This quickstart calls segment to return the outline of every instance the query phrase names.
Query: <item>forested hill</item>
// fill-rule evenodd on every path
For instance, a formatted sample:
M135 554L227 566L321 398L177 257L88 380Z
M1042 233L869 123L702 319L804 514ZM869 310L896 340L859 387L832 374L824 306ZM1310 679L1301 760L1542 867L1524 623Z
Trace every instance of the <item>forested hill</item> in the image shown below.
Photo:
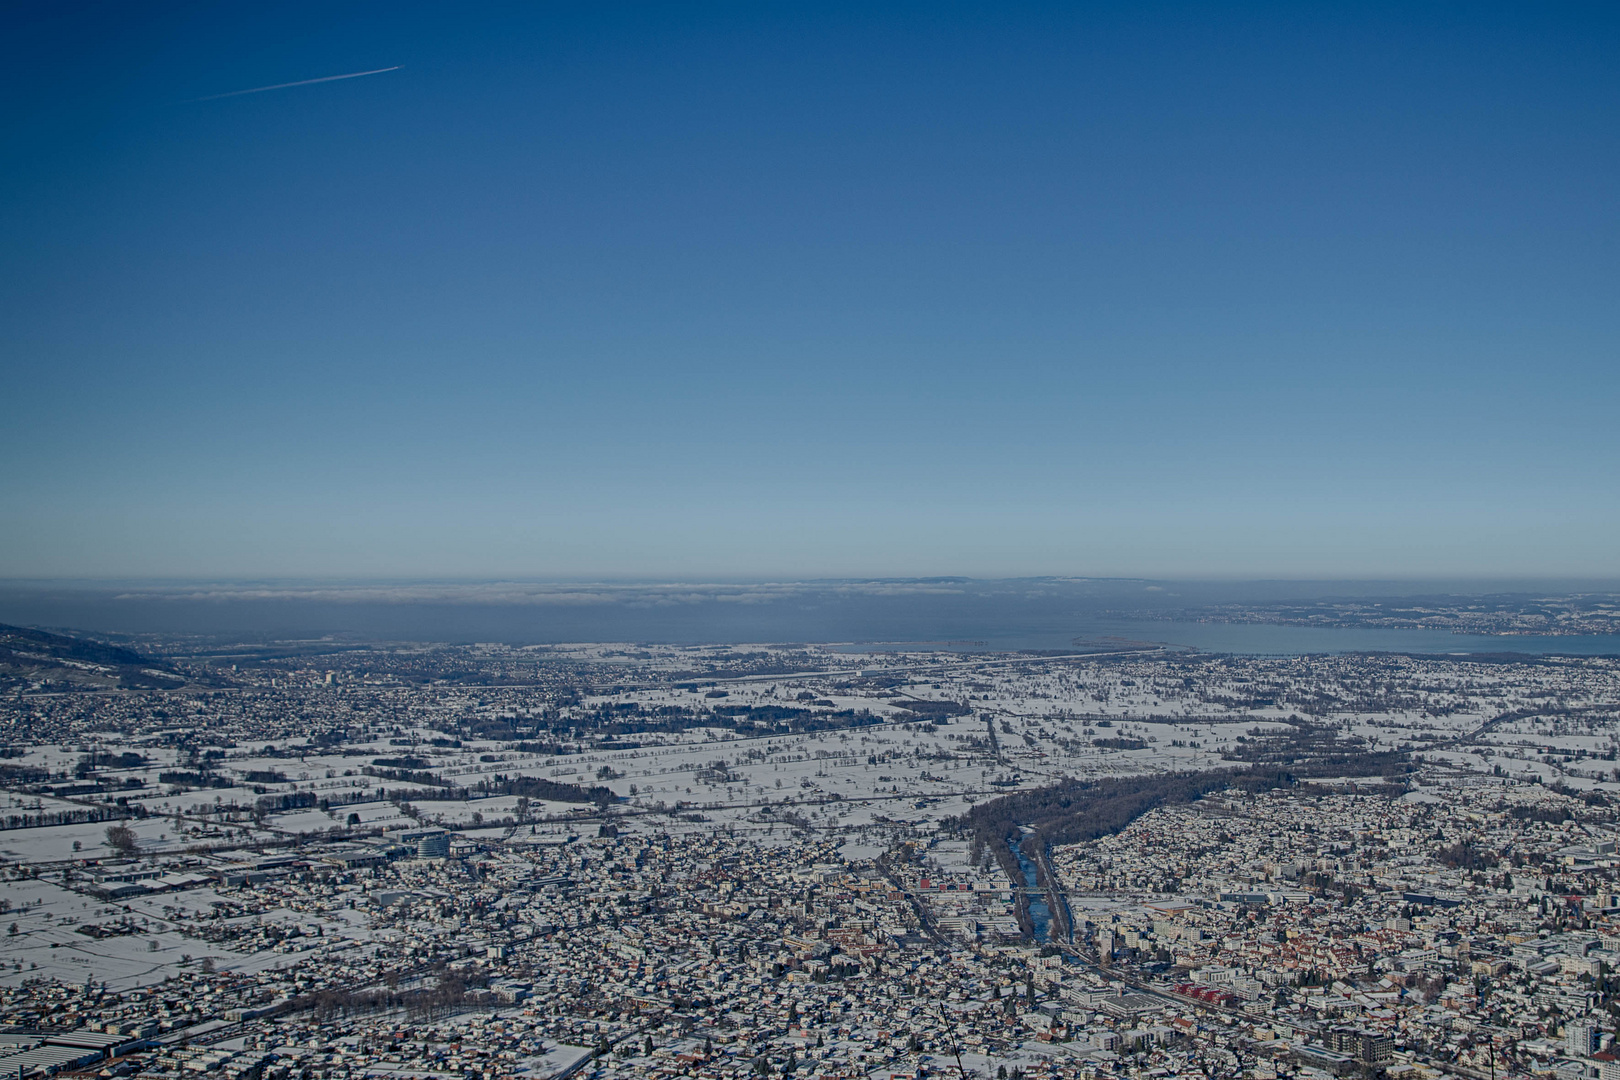
M149 658L131 650L89 638L65 635L29 628L0 624L0 690L47 691L53 689L168 689L184 685L188 679L165 662Z
M976 862L988 849L1015 881L1022 875L1008 843L1019 843L1029 855L1053 845L1080 843L1117 833L1156 807L1194 802L1213 792L1234 788L1253 792L1287 788L1315 776L1399 778L1412 770L1407 753L1335 753L1330 746L1325 753L1284 755L1290 764L1259 763L1243 768L1148 774L1087 780L1068 778L1044 787L1020 791L971 807L964 815L942 821L947 830L966 834L970 840L970 859ZM1277 740L1274 746L1305 747L1316 732L1307 726L1303 733Z

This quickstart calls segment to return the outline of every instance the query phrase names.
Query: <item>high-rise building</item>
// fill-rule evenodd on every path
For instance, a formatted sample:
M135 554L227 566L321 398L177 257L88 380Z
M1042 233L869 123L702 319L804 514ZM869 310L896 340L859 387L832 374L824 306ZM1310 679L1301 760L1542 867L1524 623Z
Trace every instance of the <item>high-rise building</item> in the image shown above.
M1375 1065L1391 1060L1393 1053L1393 1042L1387 1035L1350 1028L1333 1028L1322 1037L1327 1049L1339 1053L1351 1055L1364 1064Z
M1596 1052L1600 1045L1601 1030L1594 1024L1585 1020L1572 1020L1565 1025L1565 1035L1566 1053L1575 1057L1586 1057Z

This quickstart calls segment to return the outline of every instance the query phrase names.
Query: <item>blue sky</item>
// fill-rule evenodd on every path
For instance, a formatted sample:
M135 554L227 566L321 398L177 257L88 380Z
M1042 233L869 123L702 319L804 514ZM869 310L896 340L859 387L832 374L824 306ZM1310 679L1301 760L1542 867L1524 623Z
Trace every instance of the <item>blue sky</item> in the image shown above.
M1606 6L831 5L191 6L12 6L0 31L0 375L0 576L1081 574L1323 576L1620 574L1618 23ZM399 65L387 74L203 101L231 91Z

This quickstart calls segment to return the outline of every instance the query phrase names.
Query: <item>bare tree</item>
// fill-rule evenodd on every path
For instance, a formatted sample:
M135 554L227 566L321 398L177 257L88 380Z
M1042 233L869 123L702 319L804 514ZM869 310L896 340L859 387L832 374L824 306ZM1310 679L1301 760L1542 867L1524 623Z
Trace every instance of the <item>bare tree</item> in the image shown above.
M120 855L132 855L138 851L138 840L134 830L123 824L117 824L108 827L105 831L105 838L107 845Z

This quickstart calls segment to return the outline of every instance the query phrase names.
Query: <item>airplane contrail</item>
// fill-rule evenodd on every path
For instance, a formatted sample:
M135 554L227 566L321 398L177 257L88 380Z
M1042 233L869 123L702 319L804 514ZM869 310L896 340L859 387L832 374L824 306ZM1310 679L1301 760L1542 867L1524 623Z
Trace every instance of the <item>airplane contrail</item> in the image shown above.
M397 65L391 67L329 76L240 90L193 99L193 103L215 100L244 95L360 77L399 70L403 66Z

